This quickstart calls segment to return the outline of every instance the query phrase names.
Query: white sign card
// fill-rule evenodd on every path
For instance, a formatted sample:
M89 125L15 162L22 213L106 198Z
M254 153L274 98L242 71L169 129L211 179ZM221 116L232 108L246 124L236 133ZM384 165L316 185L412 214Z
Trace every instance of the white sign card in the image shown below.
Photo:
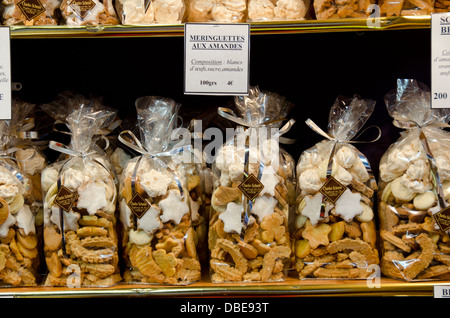
M185 23L185 60L184 93L194 95L248 95L249 87L249 82L250 24L219 24L197 23Z
M11 102L12 104L11 95L12 86L11 81L11 70L10 35L10 27L0 27L0 120L11 119Z
M433 288L433 292L434 298L450 298L450 285L434 285Z
M450 12L444 13L436 13L431 15L431 94L431 108L450 108Z

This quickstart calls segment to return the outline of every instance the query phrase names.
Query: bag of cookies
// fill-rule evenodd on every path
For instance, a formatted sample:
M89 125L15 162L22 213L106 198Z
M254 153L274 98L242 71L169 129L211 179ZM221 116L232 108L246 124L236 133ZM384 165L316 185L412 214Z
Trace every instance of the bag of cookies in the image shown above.
M372 0L313 0L313 4L314 10L317 20L335 19L354 18L366 18L370 16L373 10L373 6L376 2Z
M50 1L46 0L35 1L31 0L2 0L0 7L2 12L2 21L4 25L25 25L29 26L36 25L58 25L60 18L60 11L59 11L61 0Z
M430 89L415 79L397 79L397 88L385 95L385 101L389 115L393 118L395 126L404 129L399 139L390 146L380 159L379 200L378 210L380 223L380 234L382 246L381 270L384 275L406 281L448 279L450 275L450 267L447 260L450 256L450 241L447 217L450 182L450 134L442 128L449 127L450 109L430 109Z
M186 7L184 0L117 0L115 4L117 12L122 24L127 25L141 25L164 24L181 24L185 15Z
M187 0L187 22L231 22L236 23L241 22L245 22L247 17L247 0L217 0L219 1L211 0Z
M117 193L114 168L92 139L103 123L116 114L104 109L93 108L90 100L80 96L74 96L69 102L70 110L65 122L71 134L71 143L67 146L50 140L49 147L64 154L64 158L48 166L42 172L41 179L44 201L44 249L46 262L49 272L44 285L77 287L82 286L112 286L121 280L119 269L118 240L116 230L116 201Z
M65 24L69 26L86 26L113 25L120 24L116 14L112 0L62 0L61 6L60 10Z
M380 0L378 4L380 7L380 12L381 16L416 16L429 15L435 12L435 0ZM443 0L440 2L436 2L436 8L444 7L445 8Z
M18 161L12 154L20 149L11 145L11 143L15 136L15 127L12 121L5 121L0 121L0 142L1 146L0 167L0 268L0 282L2 285L17 286L36 286L39 280L38 271L40 263L39 254L38 237L35 223L38 206L33 195L33 186L31 180L27 174L20 169Z
M124 279L128 282L136 282L153 284L184 285L199 281L201 273L201 267L196 249L197 237L194 225L190 199L198 180L192 172L179 170L180 165L173 160L176 155L187 147L173 148L171 137L176 126L177 114L180 105L171 99L153 96L137 98L136 105L138 123L140 130L140 140L129 131L125 131L118 137L125 144L142 155L131 158L123 172L119 194L122 244L125 267ZM188 181L190 176L194 176L195 180Z
M279 149L279 137L293 124L293 119L281 128L284 117L292 105L283 97L275 93L260 91L258 87L251 87L249 96L236 96L234 101L241 117L236 116L230 109L220 108L219 113L239 125L236 129L237 133L219 148L212 166L214 187L211 202L208 241L210 253L210 268L211 280L215 283L284 281L287 275L291 259L291 248L288 227L289 205L289 184L295 183L294 167L289 164L293 162L285 160L285 153Z
M294 248L296 259L296 268L300 279L311 278L367 278L372 272L371 265L380 263L376 246L376 233L373 206L376 183L367 158L351 143L372 113L375 105L374 101L360 98L356 95L352 98L337 98L329 113L327 134L310 120L306 122L313 130L327 138L301 153L297 166L297 217L295 221Z
M310 4L310 0L279 0L275 1L267 0L248 0L248 21L279 21L288 20L292 21L297 20L304 20L309 10Z

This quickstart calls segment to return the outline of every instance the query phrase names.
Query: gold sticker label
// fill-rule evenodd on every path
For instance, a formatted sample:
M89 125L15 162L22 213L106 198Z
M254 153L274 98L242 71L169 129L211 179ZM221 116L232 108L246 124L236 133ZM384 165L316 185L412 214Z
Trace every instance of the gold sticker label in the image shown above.
M74 11L80 18L80 19L84 19L91 9L95 7L95 3L91 0L74 0L70 2L70 6Z
M329 200L334 204L345 191L346 189L347 188L334 178L334 177L330 176L323 186L321 188L319 191Z
M450 229L450 206L433 215L434 218L436 222L439 226L441 230L445 232L446 231Z
M21 0L17 5L27 20L30 21L32 20L44 12L45 12L45 8L44 7L39 0Z
M78 194L75 192L70 191L69 189L63 186L62 186L58 192L54 200L54 203L61 207L64 211L69 212L72 207L74 203L78 198Z
M135 214L139 219L150 209L150 204L138 193L137 192L127 204L130 209L134 215Z
M258 195L262 190L265 186L252 174L250 174L238 187L249 200L253 201Z

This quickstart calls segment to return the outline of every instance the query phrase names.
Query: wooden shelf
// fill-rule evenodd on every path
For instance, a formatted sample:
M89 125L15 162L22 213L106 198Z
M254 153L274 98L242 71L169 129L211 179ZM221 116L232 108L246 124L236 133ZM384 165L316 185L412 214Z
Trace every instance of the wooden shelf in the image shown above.
M364 31L414 29L430 28L430 16L410 16L408 17L385 17L374 19L363 19L315 20L272 22L266 22L250 23L251 35L278 34L316 33L331 32ZM16 39L38 39L61 38L107 38L130 37L179 37L184 35L184 24L170 25L157 25L143 26L127 26L123 25L74 27L64 26L11 26L11 38Z

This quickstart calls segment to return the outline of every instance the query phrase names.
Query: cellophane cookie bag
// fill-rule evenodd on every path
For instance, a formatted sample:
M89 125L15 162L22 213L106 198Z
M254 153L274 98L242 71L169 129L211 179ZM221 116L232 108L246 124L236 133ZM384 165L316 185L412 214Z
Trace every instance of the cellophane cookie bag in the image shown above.
M298 20L304 20L309 10L310 6L310 0L279 0L275 1L267 0L248 0L248 21L280 21L287 20L291 21Z
M416 16L429 15L436 12L435 5L439 10L439 7L446 7L446 3L442 0L434 1L436 0L380 0L378 4L380 7L380 12L381 16Z
M180 105L168 98L152 96L140 97L136 102L138 121L141 136L140 141L133 135L135 150L142 154L131 159L123 171L119 196L122 244L125 267L124 279L128 282L134 282L165 285L184 285L199 281L201 274L201 266L196 250L197 237L191 212L190 192L188 186L189 173L181 173L172 158L180 149L172 149L171 136L176 123L178 109ZM120 137L130 137L130 131ZM125 140L125 144L133 146L131 142ZM195 188L195 184L191 182L191 189Z
M60 10L64 23L69 26L83 26L116 25L120 23L115 10L114 5L112 0L62 0Z
M313 0L313 6L314 10L317 20L335 19L354 18L366 18L370 16L373 9L373 5L377 2L373 0L347 0L343 1L335 0Z
M61 0L42 0L38 1L32 0L2 0L0 7L2 14L2 21L4 25L25 25L29 26L36 25L42 26L43 25L57 25L60 20L60 11L59 11Z
M17 158L16 160L12 154L19 149L10 145L11 139L15 132L10 121L0 121L0 141L1 145L0 176L0 284L12 286L34 286L38 284L39 280L38 269L40 261L39 256L38 239L35 222L38 207L33 196L32 182L26 173L22 171L17 163Z
M337 98L329 112L327 134L311 121L307 121L308 126L327 138L301 153L297 166L297 203L294 238L294 248L296 260L296 268L300 279L313 278L340 278L351 279L368 277L373 271L371 266L380 263L376 243L376 224L374 218L374 194L377 187L368 160L351 142L373 112L375 102L355 96L351 98Z
M187 0L187 22L232 22L236 23L241 22L245 22L247 18L247 0Z
M449 109L430 109L430 90L423 84L414 79L397 79L397 88L385 95L385 102L389 113L397 127L404 129L399 139L390 146L380 159L379 202L378 210L380 222L380 234L382 246L381 271L386 276L408 281L431 279L448 279L450 270L447 260L450 256L450 240L445 218L448 203L450 186L450 134L442 128L448 126L450 115Z
M64 154L64 158L48 166L42 171L41 179L44 201L44 245L45 259L49 272L44 285L77 287L82 286L112 286L120 281L118 242L116 227L116 204L117 192L114 168L93 140L94 136L105 121L116 114L94 107L89 99L76 95L69 101L70 111L65 121L71 134L70 144L66 146L58 142L50 141L49 147ZM55 118L61 114L54 114Z
M184 20L186 9L185 0L116 0L115 5L121 23L125 25L141 25L164 24L181 24Z
M33 211L35 211L35 220L36 232L38 239L38 249L40 253L39 270L40 274L45 273L45 261L42 257L43 253L41 253L42 249L43 211L43 202L41 184L41 171L48 165L48 161L43 151L49 142L42 139L35 123L39 120L35 113L36 105L22 100L16 97L13 100L13 115L9 125L10 133L10 146L16 150L11 154L14 158L21 171L27 174L31 187L31 196L33 203Z
M283 115L291 104L283 97L275 93L260 91L258 87L251 87L249 96L236 96L235 101L236 107L239 111L240 117L233 115L229 118L238 123L237 134L222 145L218 150L212 166L214 187L211 202L208 242L210 253L210 272L212 283L261 282L282 281L286 278L290 264L291 248L288 226L289 208L288 196L289 188L288 184L295 182L294 167L289 167L279 147L280 128L283 119Z

